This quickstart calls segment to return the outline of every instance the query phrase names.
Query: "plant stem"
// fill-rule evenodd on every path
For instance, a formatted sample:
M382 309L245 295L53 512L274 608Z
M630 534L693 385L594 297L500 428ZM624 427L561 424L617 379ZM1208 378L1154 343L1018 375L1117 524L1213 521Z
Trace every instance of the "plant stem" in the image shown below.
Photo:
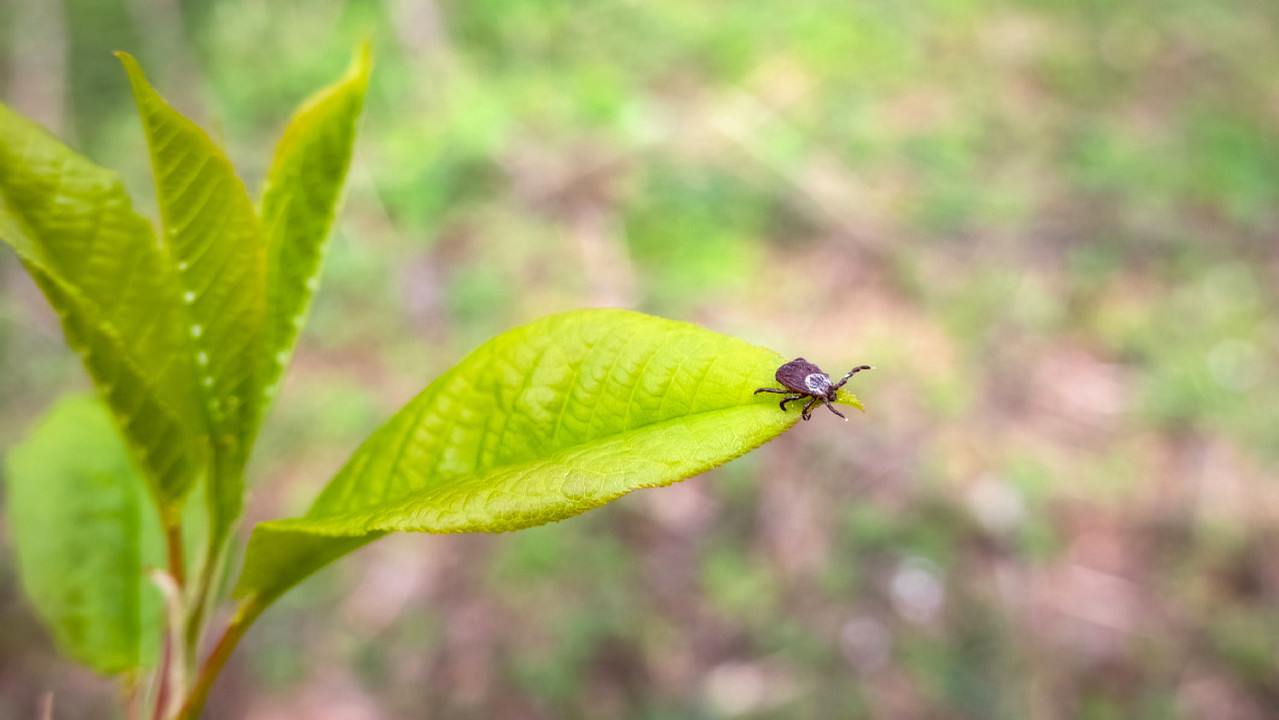
M138 670L128 672L122 679L122 692L125 708L125 716L127 720L140 720L140 695L139 690L140 680Z
M219 501L210 491L208 498L208 524L206 542L198 577L194 582L194 591L190 596L189 611L185 619L184 636L188 664L194 668L204 637L205 624L215 603L214 591L220 581L232 536L233 522L222 522L221 513L217 510ZM226 449L223 445L219 445L214 455L210 478L206 482L215 482L215 478L222 478L226 481L236 480L239 485L243 484L242 463L234 476L228 474L227 460L222 451Z
M203 638L204 624L209 608L212 603L212 588L216 585L224 560L223 552L229 543L224 541L214 547L214 538L210 538L210 547L205 557L195 584L185 628L185 646L188 652L188 662L194 667L197 652Z
M174 629L173 623L183 617L185 598L182 597L186 579L185 548L180 518L177 522L165 521L165 538L168 572L153 571L152 578L161 591L165 601L166 619L161 662L158 670L154 714L156 720L164 717L172 695L182 692L181 688L173 686L175 679L181 678L183 662L180 656L183 650L177 643L178 636Z
M169 573L180 588L185 585L185 562L182 529L180 524L168 525L166 529L166 542Z
M152 716L153 720L163 720L162 714L167 701L169 690L169 678L171 658L174 651L171 641L171 634L166 631L161 652L162 656L156 674L156 688L154 700L154 710Z
M242 637L266 606L255 595L242 604L203 664L196 682L174 720L197 720L204 707L209 692L219 673Z
M158 570L152 570L152 578L164 597L167 616L164 659L160 671L160 686L156 700L156 718L173 718L186 689L186 660L183 646L182 624L184 617L184 600L181 587L172 575Z

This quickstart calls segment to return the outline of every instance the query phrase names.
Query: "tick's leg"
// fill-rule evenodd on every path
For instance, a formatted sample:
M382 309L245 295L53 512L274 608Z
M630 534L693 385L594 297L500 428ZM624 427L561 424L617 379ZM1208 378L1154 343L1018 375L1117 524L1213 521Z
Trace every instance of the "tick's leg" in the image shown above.
M828 399L822 398L822 400L825 404L833 413L847 421L847 418L843 414L836 410Z
M802 418L806 421L810 419L811 415L811 410L814 405L819 401L819 398L813 397L804 408L802 414Z
M834 385L835 389L841 388L849 379L853 375L860 371L872 369L872 367L867 365L856 367L843 377L838 383Z
M780 406L783 411L787 410L786 409L786 403L806 397L805 395L801 394L793 394L784 399L780 402Z
M760 388L755 390L753 394L757 394L762 392L782 394L787 394L793 392L786 389L764 388Z

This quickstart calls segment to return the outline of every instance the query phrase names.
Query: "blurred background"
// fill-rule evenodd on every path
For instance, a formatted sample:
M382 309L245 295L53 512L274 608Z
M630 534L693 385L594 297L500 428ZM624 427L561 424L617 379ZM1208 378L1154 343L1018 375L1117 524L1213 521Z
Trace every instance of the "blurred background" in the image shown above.
M310 322L255 459L249 521L299 513L363 438L422 387L488 337L553 311L617 305L700 324L840 373L861 362L878 366L852 382L868 409L845 424L824 413L731 465L667 489L642 491L573 520L504 536L393 536L357 553L294 590L252 630L215 688L207 718L908 718L1279 718L1279 5L1270 0L938 0L557 2L550 0L5 0L0 6L0 97L101 164L120 170L146 212L154 208L149 162L125 77L110 50L133 52L167 99L223 140L254 195L277 136L297 102L341 73L361 36L373 37L377 62L342 215ZM0 453L20 439L54 398L89 386L52 313L11 252L0 250ZM0 719L33 718L42 692L54 691L58 718L110 718L115 686L59 658L17 586L12 549L0 530Z

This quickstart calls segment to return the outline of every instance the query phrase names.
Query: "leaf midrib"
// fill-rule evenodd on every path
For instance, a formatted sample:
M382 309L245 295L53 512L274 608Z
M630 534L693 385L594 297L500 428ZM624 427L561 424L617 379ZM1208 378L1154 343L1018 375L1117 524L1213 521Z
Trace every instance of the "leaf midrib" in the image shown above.
M664 420L640 425L626 430L592 438L587 441L564 446L541 458L532 458L515 462L475 469L471 471L435 476L432 480L437 484L444 484L460 478L486 474L530 464L551 462L554 458L591 445L613 440L626 435L659 430L666 426L707 415L712 415L738 408L747 408L764 403L739 403L686 414ZM351 514L369 514L384 507L402 503L406 499L430 488L417 487L409 491L351 511ZM297 518L290 518L284 522L319 522L347 517L340 513L327 513L316 516L307 515ZM401 450L396 457L391 474L397 474L404 454L402 442ZM732 457L738 457L753 448L749 448ZM790 424L799 421L796 414ZM380 530L372 529L364 532L374 532ZM346 532L337 536L347 536Z

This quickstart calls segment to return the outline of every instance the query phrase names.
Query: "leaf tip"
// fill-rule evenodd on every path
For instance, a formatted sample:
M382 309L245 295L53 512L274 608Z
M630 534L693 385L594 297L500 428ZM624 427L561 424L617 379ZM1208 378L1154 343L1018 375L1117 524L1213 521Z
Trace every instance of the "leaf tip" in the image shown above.
M136 70L140 73L140 67L135 58L129 52L117 50L112 53L123 63L127 73L128 71L131 75Z
M132 55L123 51L115 51L114 55L121 61L128 76L136 98L140 104L144 93L154 93L140 65Z
M357 46L348 71L349 76L363 79L367 79L371 72L373 62L372 39L371 35L365 34Z
M864 413L865 409L857 396L840 388L837 393L836 403L847 406L856 408Z

